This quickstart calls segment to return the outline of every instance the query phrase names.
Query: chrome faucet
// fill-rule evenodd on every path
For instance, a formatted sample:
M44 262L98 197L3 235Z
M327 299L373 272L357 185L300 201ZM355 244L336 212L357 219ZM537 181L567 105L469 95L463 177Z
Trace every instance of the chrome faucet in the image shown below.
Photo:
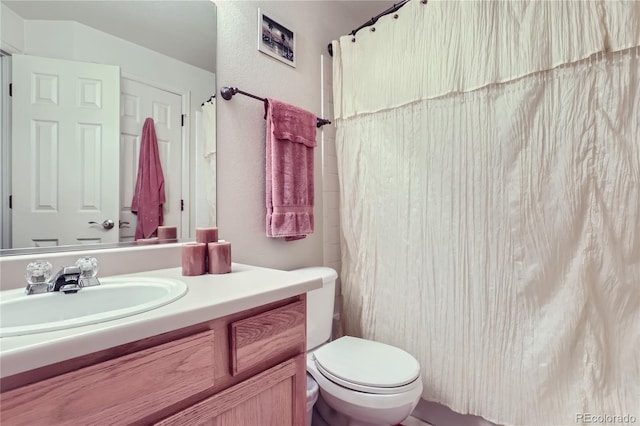
M83 257L78 260L74 266L63 266L57 273L51 277L51 263L44 261L37 261L29 264L26 271L27 285L25 291L27 295L58 291L67 294L72 293L76 293L84 287L95 286L100 284L96 276L97 272L97 261L95 258Z
M64 293L77 293L81 289L80 280L80 268L76 266L68 266L66 267L62 267L54 276L50 281L51 289L48 291L60 291Z

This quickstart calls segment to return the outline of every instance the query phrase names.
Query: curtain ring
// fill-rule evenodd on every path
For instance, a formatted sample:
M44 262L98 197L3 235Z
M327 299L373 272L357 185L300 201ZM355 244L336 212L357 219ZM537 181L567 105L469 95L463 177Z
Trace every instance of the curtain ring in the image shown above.
M398 19L399 15L398 14L394 14L393 17L394 19Z
M356 42L356 38L354 36L351 40L352 42Z
M370 31L373 32L375 32L375 27L371 27Z
M421 0L422 5L423 4L427 4L427 1L429 0Z

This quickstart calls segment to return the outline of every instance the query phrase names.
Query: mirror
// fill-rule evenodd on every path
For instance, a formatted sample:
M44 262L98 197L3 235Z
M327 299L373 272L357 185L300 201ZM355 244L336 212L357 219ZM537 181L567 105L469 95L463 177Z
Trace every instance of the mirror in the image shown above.
M198 226L215 226L215 99L210 99L215 93L216 6L211 0L59 1L2 0L2 33L0 38L3 88L12 83L12 93L2 90L2 138L0 187L2 234L2 255L14 253L15 249L32 248L30 252L81 244L83 249L133 244L137 218L131 206L136 186L143 125L146 117L153 118L163 176L166 201L163 205L164 225L177 227L179 238L190 238Z

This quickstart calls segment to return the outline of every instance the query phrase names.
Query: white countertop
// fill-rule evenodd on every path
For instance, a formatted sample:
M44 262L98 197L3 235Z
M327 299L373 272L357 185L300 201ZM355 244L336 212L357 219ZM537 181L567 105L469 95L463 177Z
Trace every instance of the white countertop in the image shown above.
M257 267L233 263L231 274L182 277L180 268L174 268L123 275L118 277L133 276L171 278L185 281L189 291L181 298L171 303L149 311L110 321L67 329L20 336L0 338L0 377L4 377L149 337L200 323L307 292L322 287L322 278L310 280L305 276L292 272Z

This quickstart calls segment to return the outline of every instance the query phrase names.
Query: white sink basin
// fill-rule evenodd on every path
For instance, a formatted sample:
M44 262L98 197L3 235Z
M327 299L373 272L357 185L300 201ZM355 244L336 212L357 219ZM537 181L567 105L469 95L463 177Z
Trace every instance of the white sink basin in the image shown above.
M10 290L0 292L0 337L15 336L64 329L113 320L151 310L175 301L188 292L185 282L173 279L149 278L135 277L137 278L102 278L99 286L85 288L74 294L67 294L56 292L32 295L26 295L23 289Z

